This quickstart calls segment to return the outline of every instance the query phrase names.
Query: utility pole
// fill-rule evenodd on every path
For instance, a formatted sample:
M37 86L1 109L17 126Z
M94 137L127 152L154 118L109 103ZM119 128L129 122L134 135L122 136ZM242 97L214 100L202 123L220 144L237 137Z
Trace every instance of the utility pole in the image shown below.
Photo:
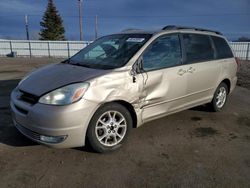
M29 33L28 20L28 15L25 15L25 23L26 33L26 37L28 41L29 39Z
M83 38L83 29L82 18L83 14L82 9L83 0L78 0L79 4L79 20L80 34L80 39L82 42Z
M96 14L95 19L95 39L99 38L98 37L98 16Z

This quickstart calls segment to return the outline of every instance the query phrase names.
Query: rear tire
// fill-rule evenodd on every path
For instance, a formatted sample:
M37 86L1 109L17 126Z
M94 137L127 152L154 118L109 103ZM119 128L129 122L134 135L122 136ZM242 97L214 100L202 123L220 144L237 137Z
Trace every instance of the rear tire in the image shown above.
M211 110L215 112L217 112L221 110L225 105L227 100L228 92L228 88L227 86L223 81L217 88L214 94L214 96L212 102L210 104Z
M117 149L122 146L122 144L126 139L132 127L132 118L128 110L123 106L118 103L109 103L102 106L96 111L91 120L88 127L87 134L87 138L90 145L96 152L103 153L113 151Z

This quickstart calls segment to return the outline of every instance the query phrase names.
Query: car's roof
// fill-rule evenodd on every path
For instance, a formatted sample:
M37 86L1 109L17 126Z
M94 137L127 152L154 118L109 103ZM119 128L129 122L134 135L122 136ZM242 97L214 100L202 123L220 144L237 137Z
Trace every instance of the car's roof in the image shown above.
M192 33L201 34L212 35L222 37L224 38L222 34L223 33L221 33L217 31L207 29L192 27L176 26L172 25L170 26L166 26L162 29L161 30L147 31L139 29L130 29L124 30L119 34L149 34L154 35L164 33L176 32L187 33Z

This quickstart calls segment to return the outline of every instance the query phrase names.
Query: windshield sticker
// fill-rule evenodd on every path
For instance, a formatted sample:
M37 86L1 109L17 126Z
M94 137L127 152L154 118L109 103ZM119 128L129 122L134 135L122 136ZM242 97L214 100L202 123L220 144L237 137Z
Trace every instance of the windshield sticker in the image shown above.
M129 38L125 41L130 42L142 42L146 39L144 38Z

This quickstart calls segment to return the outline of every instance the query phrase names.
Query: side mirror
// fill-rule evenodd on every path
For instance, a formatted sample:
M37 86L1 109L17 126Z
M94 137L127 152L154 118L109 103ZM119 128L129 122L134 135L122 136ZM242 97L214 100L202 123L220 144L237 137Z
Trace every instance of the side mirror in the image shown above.
M137 64L138 64L137 67L136 73L137 71L137 73L141 73L143 70L143 57L142 56L138 59Z
M140 57L132 67L131 74L134 75L135 75L142 72L143 68L143 57Z
M142 72L143 70L143 58L141 57L136 61L137 62L133 64L135 65L133 65L131 70L130 73L133 77L133 83L137 82L136 81L136 79L135 75Z

